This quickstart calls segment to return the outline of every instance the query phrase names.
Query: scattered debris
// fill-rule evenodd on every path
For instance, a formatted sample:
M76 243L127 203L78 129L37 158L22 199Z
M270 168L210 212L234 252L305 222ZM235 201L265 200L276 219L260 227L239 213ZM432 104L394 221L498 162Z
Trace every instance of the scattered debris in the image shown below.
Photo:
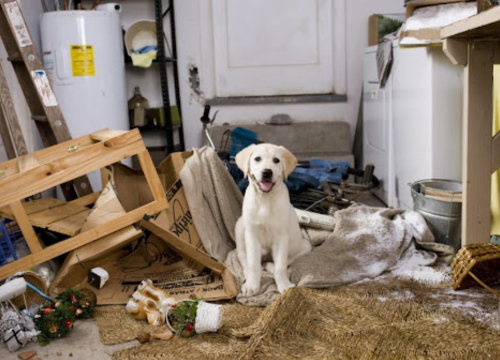
M138 341L142 344L146 343L150 341L151 335L150 333L146 333L139 335L137 338Z
M174 335L172 331L168 330L162 333L152 334L151 335L151 339L166 340L167 340L171 339Z
M26 352L18 354L18 358L22 360L28 360L33 358L37 353L37 351L28 351L30 352Z

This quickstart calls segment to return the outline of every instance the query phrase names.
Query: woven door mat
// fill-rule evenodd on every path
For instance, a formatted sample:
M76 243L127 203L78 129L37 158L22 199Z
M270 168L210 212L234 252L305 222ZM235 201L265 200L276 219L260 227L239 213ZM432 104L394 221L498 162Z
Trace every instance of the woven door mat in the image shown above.
M301 288L292 288L265 309L243 306L233 302L223 304L223 326L218 333L203 334L187 339L176 336L168 341L156 341L113 353L115 359L141 360L146 359L466 359L500 359L498 308L498 299L483 289L475 288L455 292L451 288L452 281L435 287L386 277L375 281L367 281L354 285L324 290ZM129 317L122 306L96 308L96 319L101 332L102 341L106 344L114 344L131 340L146 332L161 332L166 327L151 327L144 321L136 321Z

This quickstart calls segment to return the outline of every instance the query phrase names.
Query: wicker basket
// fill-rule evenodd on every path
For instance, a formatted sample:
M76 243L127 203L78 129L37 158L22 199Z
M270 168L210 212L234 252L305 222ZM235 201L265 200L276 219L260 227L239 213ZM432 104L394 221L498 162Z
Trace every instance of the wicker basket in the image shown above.
M451 265L455 281L453 285L453 289L463 289L480 285L486 288L497 295L500 294L485 284L497 281L500 277L500 245L488 243L485 244L476 244L464 245L456 255Z
M16 297L12 300L13 304L19 309L25 308L25 297L26 299L26 303L28 307L35 303L40 303L42 304L46 302L46 300L34 290L28 287L25 293L20 295ZM47 292L47 286L43 279L39 275L35 273L30 271L15 274L16 277L21 277L25 279L27 283L29 283L41 291L46 294Z

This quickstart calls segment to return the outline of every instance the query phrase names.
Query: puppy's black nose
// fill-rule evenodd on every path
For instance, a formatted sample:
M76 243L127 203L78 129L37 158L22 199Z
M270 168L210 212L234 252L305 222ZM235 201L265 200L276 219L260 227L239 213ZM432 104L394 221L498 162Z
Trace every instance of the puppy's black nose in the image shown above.
M271 180L273 175L273 171L270 169L264 169L262 172L262 180Z

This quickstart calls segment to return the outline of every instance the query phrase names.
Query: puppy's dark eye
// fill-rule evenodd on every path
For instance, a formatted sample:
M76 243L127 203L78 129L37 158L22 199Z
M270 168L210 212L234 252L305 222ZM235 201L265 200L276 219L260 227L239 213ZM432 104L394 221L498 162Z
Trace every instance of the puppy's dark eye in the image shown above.
M280 163L280 159L276 158L273 158L273 162L277 164Z
M256 157L254 160L254 161L259 162L261 161L261 157Z

